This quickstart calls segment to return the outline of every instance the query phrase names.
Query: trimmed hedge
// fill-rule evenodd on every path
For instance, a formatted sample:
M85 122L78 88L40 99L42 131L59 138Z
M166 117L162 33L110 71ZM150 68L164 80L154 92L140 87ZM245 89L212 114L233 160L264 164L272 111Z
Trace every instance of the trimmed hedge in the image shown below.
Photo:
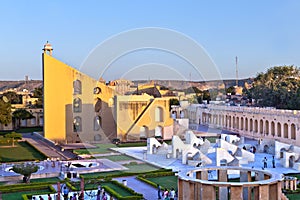
M157 184L147 179L148 178L152 178L166 176L174 176L175 173L169 170L167 171L161 171L153 173L153 172L151 173L141 174L136 177L138 179L154 187L157 187ZM163 190L166 189L162 187L161 189Z
M0 191L3 193L9 193L23 191L28 191L42 189L50 189L52 192L52 188L55 192L55 189L48 183L33 183L27 184L23 183L25 184L6 185L4 185L0 186Z
M131 199L134 200L138 200L143 199L143 195L136 192L130 188L115 180L105 181L107 180L95 180L95 184L97 181L97 183L102 184L106 182L110 182L115 185L127 191L129 191L127 192L133 195L131 196L125 196L127 197L122 196L116 191L108 186L102 186L106 192L107 192L112 196L116 197L119 200L127 200ZM72 191L76 191L80 190L75 186L80 184L79 182L75 182L71 183L72 182L67 182L66 184ZM111 179L106 177L105 179ZM77 185L74 185L75 184Z
M143 199L143 195L136 192L130 188L118 182L119 181L112 180L111 182L119 187L120 187L132 194L134 195L130 196L124 197L120 195L118 194L120 193L118 193L114 190L107 186L103 186L104 189L110 194L115 197L119 200L124 200L129 199L136 200Z

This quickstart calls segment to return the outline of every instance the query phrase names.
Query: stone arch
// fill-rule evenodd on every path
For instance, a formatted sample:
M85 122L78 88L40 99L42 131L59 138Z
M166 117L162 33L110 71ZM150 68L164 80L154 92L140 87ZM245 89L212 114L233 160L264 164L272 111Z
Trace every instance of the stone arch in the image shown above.
M97 98L94 108L95 112L100 112L102 108L102 100L99 98Z
M234 116L233 115L232 120L233 124L232 122L232 128L236 128L236 117Z
M267 119L265 122L265 131L266 135L269 135L269 121Z
M264 153L268 153L270 148L268 145L264 145L263 151Z
M281 125L279 121L277 124L277 136L280 137L281 137Z
M295 161L295 156L291 155L289 158L289 167L292 168L293 168Z
M157 126L155 129L155 137L158 137L163 138L163 127L161 126Z
M78 113L82 112L82 100L81 99L77 97L78 98L74 98L73 101L73 111L74 113Z
M240 123L239 117L236 117L236 128L239 129L240 127L239 123Z
M228 115L225 115L225 127L229 128L228 127L229 119Z
M240 130L244 130L244 119L245 118L241 117L241 125Z
M286 123L284 123L284 138L288 138L288 124Z
M250 130L252 133L253 129L253 119L251 117L250 122Z
M153 143L152 150L152 154L156 154L157 152L157 146L154 144Z
M272 120L271 125L271 135L274 136L275 136L275 124Z
M182 155L181 154L179 149L176 149L176 158L178 158Z
M143 126L141 127L140 128L140 139L144 139L149 137L149 128L147 126Z
M262 118L259 122L259 133L262 134L264 133L263 121Z
M280 158L283 158L284 156L284 152L288 151L284 148L281 148L280 151Z
M225 141L229 143L232 142L230 140L230 136L225 136Z
M33 116L30 120L30 124L33 125L37 125L37 120L35 116Z
M97 116L94 117L94 131L96 131L100 130L100 129L102 126L102 118L101 117L97 115Z
M82 130L82 121L81 117L77 116L75 118L74 116L73 123L73 132L81 132Z
M291 139L297 140L296 139L296 127L294 123L292 123L291 126Z
M158 122L163 122L164 118L163 108L158 106L158 107L155 108L155 121Z
M258 121L256 120L254 120L254 132L258 133Z
M82 84L80 80L76 79L77 80L73 81L73 94L78 95L78 94L82 94Z
M39 126L43 126L44 124L44 117L43 116L39 116Z

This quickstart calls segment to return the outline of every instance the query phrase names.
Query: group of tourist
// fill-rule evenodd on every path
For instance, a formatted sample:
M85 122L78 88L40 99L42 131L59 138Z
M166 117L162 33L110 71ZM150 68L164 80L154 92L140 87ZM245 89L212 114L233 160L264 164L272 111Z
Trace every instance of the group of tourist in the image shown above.
M177 196L175 191L173 187L170 191L166 189L164 190L162 190L160 185L157 186L158 190L158 199L167 200L175 200L176 195Z
M265 158L261 161L263 161L263 165L262 169L264 169L268 167L267 161L268 161L266 157L263 157ZM275 159L273 155L272 158L272 167L275 168L276 167L275 163Z
M110 197L105 193L104 188L100 188L102 187L100 186L99 185L97 193L96 200L108 200Z

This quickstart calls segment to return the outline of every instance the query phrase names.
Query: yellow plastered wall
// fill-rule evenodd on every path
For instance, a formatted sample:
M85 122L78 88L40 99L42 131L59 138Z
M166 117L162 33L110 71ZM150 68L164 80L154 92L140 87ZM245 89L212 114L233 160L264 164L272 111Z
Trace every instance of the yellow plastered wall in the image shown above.
M134 140L140 138L140 130L143 126L148 128L148 137L155 137L155 128L159 126L163 128L163 135L164 139L170 139L173 134L173 120L170 116L169 107L169 98L154 98L148 95L134 95L132 96L120 96L116 97L116 110L117 128L118 138L122 139L123 141L128 140ZM158 107L163 110L163 121L156 121L155 116L155 109Z
M66 141L66 105L72 105L73 96L72 95L73 89L74 69L61 62L50 56L44 53L43 56L43 70L44 92L44 134L45 138L49 139L56 142L61 141Z
M43 54L44 95L44 132L45 138L49 139L55 142L67 143L80 142L95 142L95 136L100 136L102 141L115 138L127 139L129 135L139 140L140 128L146 125L149 129L149 137L153 137L156 126L161 126L166 134L167 131L169 135L173 135L173 120L170 116L169 109L169 98L154 98L146 94L142 95L120 96L115 96L115 91L105 85L69 66L47 54ZM73 111L73 99L80 98L82 102L82 112L77 113ZM82 130L74 133L73 119L79 116L82 120ZM164 119L159 122L155 121L155 107L162 107ZM81 93L74 95L74 89L73 82L78 79L81 83ZM94 121L96 116L101 117L101 130L94 130ZM98 98L102 101L101 111L95 112L95 104ZM101 92L97 94L93 94L96 87L100 88ZM119 106L123 103L123 107Z
M44 132L45 138L49 139L55 142L71 143L76 142L94 142L95 135L100 135L103 141L108 139L108 135L111 137L115 137L116 133L116 128L113 116L113 108L109 106L109 101L113 100L114 93L112 89L108 88L105 84L101 83L56 59L44 53L43 55L44 94ZM82 131L74 132L73 125L73 121L74 117L80 117L82 121ZM73 100L76 98L80 98L82 103L82 111L78 113L73 112ZM100 116L103 121L103 127L99 130L94 130L94 119L96 115ZM97 98L102 100L103 108L100 113L96 113L94 107ZM81 83L81 93L74 93L74 89L73 84L75 80L79 80ZM94 94L94 87L99 87L102 91L98 94Z

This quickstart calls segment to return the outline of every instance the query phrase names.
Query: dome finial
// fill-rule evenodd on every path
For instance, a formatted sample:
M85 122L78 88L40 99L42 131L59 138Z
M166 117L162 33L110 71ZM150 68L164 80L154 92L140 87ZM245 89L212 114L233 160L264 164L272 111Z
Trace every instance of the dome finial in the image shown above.
M49 53L49 55L52 56L52 52L53 50L52 46L47 40L46 44L45 44L43 49L44 53L50 52Z

